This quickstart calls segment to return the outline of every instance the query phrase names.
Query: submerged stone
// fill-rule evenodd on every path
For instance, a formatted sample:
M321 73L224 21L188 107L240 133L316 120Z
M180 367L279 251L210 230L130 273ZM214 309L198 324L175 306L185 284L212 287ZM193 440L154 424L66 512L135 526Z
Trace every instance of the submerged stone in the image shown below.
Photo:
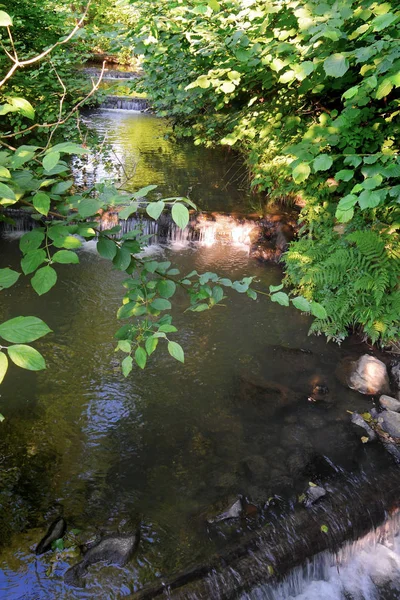
M84 555L83 559L65 572L64 579L67 584L76 587L82 587L81 579L86 573L89 566L102 561L120 566L124 566L133 556L138 546L140 538L140 534L138 530L135 534L124 534L107 536L102 539L95 545L88 549Z
M242 499L240 497L228 510L220 514L215 517L207 520L210 523L219 522L225 520L237 518L241 516L243 509Z
M353 368L348 380L348 386L353 389L363 394L369 395L373 395L381 393L386 393L390 391L388 374L387 371L386 366L383 362L372 356L368 355L364 355L353 364Z
M376 435L372 428L367 423L362 416L355 412L352 415L351 419L352 423L360 427L361 428L367 433L369 441L372 441L376 439Z
M304 503L307 508L311 506L316 502L327 494L327 492L323 487L317 486L310 486L306 494L306 498L304 502Z
M36 554L39 555L44 553L51 549L51 546L54 541L63 537L65 533L67 526L65 519L61 517L59 517L51 524L46 534L38 544L36 548Z
M400 412L400 401L390 396L386 395L382 395L379 399L379 402L381 406L385 409L395 412Z
M386 432L391 436L396 438L400 438L400 414L396 412L389 410L385 410L381 415L379 419L382 425L382 429Z

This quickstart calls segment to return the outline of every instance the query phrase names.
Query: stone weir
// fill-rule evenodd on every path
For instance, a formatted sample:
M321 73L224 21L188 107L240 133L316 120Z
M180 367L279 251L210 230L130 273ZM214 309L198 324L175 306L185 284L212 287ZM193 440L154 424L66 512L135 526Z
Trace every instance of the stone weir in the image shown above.
M364 474L350 478L339 474L330 483L330 494L309 508L296 503L294 510L289 508L277 515L277 509L271 506L266 509L266 524L262 529L243 538L242 542L223 550L202 564L192 565L173 576L163 578L130 596L134 600L148 600L166 596L175 600L233 600L239 598L259 586L272 589L296 567L318 561L318 557L328 554L334 563L335 554L345 544L363 537L372 532L378 542L391 523L396 522L397 529L395 533L399 533L400 524L398 515L400 484L400 468L394 464L371 477ZM256 595L257 598L276 598L272 595Z
M137 98L129 96L122 96L110 95L105 98L105 100L101 103L100 108L108 109L123 110L144 112L149 110L149 104L146 98Z

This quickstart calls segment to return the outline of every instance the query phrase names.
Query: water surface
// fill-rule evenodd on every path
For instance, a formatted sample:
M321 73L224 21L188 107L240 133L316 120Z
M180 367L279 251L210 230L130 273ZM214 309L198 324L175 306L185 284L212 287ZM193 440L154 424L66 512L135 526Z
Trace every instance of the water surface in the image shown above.
M200 562L246 533L268 522L268 511L262 508L272 496L289 506L307 489L309 481L325 481L331 474L371 472L390 461L379 446L362 445L346 410L367 410L372 402L341 385L334 372L342 356L363 354L366 348L348 344L343 349L307 334L311 319L290 308L283 308L261 296L255 302L240 294L231 295L223 306L202 314L184 313L188 300L180 293L172 314L180 332L173 337L185 348L186 365L175 362L165 350L153 355L145 371L135 370L126 380L120 372L113 334L119 326L115 316L123 291L121 284L124 276L95 254L91 241L79 252L81 266L59 265L57 286L43 298L38 298L25 277L0 295L1 320L28 313L43 318L54 333L34 344L47 358L48 371L36 374L11 368L1 389L0 411L7 419L1 424L0 553L0 597L9 599L122 598L162 575L166 576L192 562ZM153 116L99 111L91 117L91 124L107 137L127 173L135 172L131 190L155 182L162 194L184 195L191 189L192 198L207 210L227 212L248 207L249 194L237 184L245 170L236 157L163 138L169 131L165 122ZM126 568L93 567L82 590L65 589L62 573L76 558L50 553L36 559L32 550L48 526L57 503L62 504L69 528L76 528L89 538L98 532L131 531L141 521L142 539L138 556ZM214 271L234 279L255 274L259 290L279 282L282 274L279 266L260 264L250 256L247 237L209 237L193 243L180 237L149 248L148 255L170 260L184 273ZM258 516L229 524L210 525L206 519L228 508L242 493L259 506ZM1 266L18 267L18 239L0 238ZM316 381L328 388L325 396L316 402L310 401ZM104 164L96 167L96 176L105 175Z

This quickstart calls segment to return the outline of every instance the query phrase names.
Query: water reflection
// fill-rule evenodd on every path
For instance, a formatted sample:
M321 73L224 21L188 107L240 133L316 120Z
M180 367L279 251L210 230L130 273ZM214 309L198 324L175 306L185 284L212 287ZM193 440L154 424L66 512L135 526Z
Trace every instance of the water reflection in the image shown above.
M248 182L246 169L240 157L234 153L228 153L222 149L208 150L195 146L190 142L174 140L172 129L164 119L159 119L152 115L133 113L129 111L111 112L100 110L90 116L88 122L111 147L107 171L105 162L85 164L86 174L81 174L81 182L108 177L116 170L124 182L124 188L133 191L150 184L158 186L156 193L165 197L190 195L193 201L203 210L216 210L228 212L236 209L242 212L248 212L249 206Z

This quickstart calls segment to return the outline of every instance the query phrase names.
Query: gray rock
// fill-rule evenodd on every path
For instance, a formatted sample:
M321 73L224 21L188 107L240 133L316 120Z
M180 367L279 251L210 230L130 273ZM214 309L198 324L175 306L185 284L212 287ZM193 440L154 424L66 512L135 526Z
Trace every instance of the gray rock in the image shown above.
M39 555L44 553L51 549L52 543L58 539L63 538L66 531L67 525L65 519L61 517L59 517L51 524L46 534L38 544L36 548L36 554Z
M380 405L385 409L395 412L400 412L400 401L390 396L386 395L382 395L379 399Z
M398 390L400 390L400 362L391 367L390 370L391 379Z
M354 363L352 372L350 375L348 384L350 388L367 395L375 395L381 393L390 393L389 380L386 365L381 361L370 355L364 355Z
M241 498L239 498L228 510L220 514L213 518L208 520L209 523L218 522L225 520L237 518L241 516L243 510L243 506Z
M374 431L373 430L363 418L362 416L355 412L352 415L351 419L352 423L358 426L364 430L367 434L369 441L372 441L376 439L376 435Z
M400 414L389 410L385 410L382 414L379 420L382 425L382 429L386 432L391 436L396 438L400 438Z
M325 496L327 492L326 491L325 489L319 486L310 486L306 494L306 498L304 503L307 508L311 506L321 498Z
M86 573L89 566L98 562L104 561L108 564L115 564L123 567L133 556L138 546L140 538L140 534L138 530L135 534L123 534L106 536L93 546L86 551L82 560L72 567L67 570L64 575L64 581L69 585L76 587L83 587L82 580Z

